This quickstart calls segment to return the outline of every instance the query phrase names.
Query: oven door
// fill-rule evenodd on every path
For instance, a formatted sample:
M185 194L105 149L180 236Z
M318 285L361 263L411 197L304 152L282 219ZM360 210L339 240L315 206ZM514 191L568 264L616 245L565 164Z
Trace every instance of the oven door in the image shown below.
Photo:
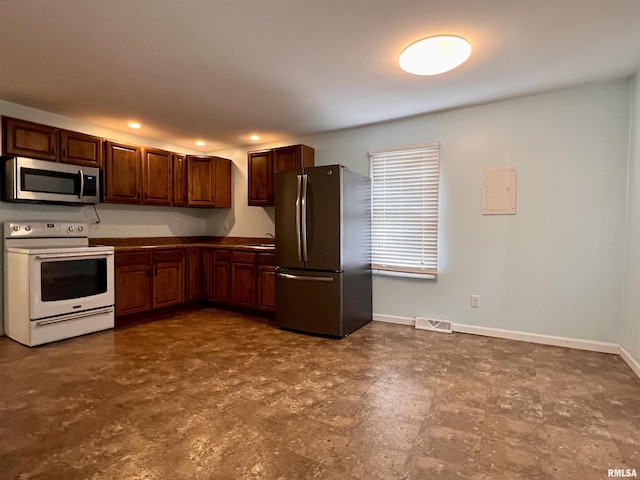
M80 252L76 253L41 253L29 255L30 313L30 319L34 320L104 307L114 305L114 257L113 252Z

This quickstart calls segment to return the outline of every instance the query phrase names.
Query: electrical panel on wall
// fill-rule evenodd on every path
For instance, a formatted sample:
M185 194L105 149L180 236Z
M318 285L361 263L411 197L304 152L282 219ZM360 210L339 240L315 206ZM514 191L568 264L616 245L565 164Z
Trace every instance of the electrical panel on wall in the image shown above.
M484 169L483 174L483 191L482 214L486 215L501 214L515 214L516 174L516 167L493 167Z

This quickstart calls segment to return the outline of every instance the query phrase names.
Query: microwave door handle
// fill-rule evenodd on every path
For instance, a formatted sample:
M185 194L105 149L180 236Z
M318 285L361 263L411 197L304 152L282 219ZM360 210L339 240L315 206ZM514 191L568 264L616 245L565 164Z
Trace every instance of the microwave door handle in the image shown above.
M114 252L88 252L86 253L76 253L42 254L38 254L34 257L39 260L56 259L84 258L102 258L112 256Z
M79 170L80 182L80 186L79 197L81 200L84 196L84 174L82 169Z

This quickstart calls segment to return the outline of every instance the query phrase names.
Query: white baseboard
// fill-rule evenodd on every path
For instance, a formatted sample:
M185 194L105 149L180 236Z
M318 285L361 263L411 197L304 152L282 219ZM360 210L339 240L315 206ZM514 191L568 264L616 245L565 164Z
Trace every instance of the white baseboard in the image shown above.
M619 345L611 343L593 341L554 336L535 334L506 330L500 329L459 324L454 323L453 328L454 332L473 334L501 338L523 341L539 344L571 348L613 354L620 354L620 349Z
M471 334L522 341L539 344L571 348L613 354L621 354L621 347L617 344L545 335L527 333L493 328L453 323L453 332ZM415 318L385 315L379 314L374 314L372 320L403 325L415 326ZM634 370L640 378L640 373L634 369ZM627 354L628 358L633 362L633 359Z
M415 326L415 318L395 316L379 314L373 314L372 319L375 321L411 326Z
M633 358L624 348L625 347L620 346L620 355L622 358L636 374L639 378L640 376L640 363Z

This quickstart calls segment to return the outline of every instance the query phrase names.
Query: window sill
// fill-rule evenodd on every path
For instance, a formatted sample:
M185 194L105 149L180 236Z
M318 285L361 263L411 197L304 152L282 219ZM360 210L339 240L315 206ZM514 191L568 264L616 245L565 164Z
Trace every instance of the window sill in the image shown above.
M374 275L409 278L425 280L433 280L437 279L437 274L421 274L417 273L401 272L385 270L379 270L374 268L372 271Z

